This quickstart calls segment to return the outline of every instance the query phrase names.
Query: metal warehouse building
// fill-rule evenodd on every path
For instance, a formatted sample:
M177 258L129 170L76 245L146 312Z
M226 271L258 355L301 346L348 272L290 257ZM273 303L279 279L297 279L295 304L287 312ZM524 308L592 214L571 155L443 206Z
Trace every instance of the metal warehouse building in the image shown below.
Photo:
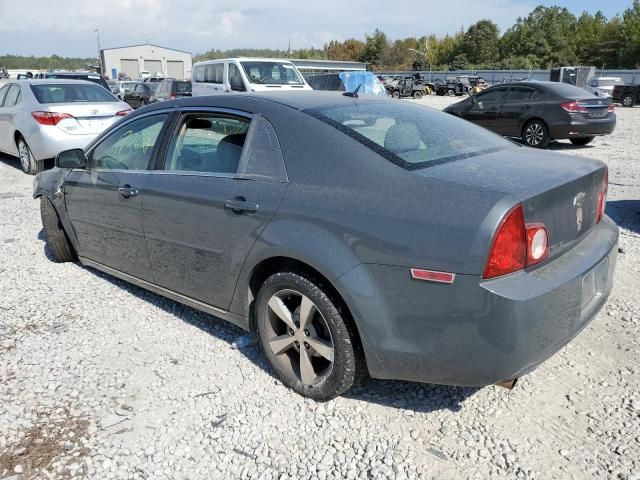
M150 44L142 44L101 50L102 62L104 66L104 74L110 78L117 79L119 75L133 79L138 79L141 71L147 71L153 76L161 76L179 79L187 79L191 77L192 65L192 53L162 47Z

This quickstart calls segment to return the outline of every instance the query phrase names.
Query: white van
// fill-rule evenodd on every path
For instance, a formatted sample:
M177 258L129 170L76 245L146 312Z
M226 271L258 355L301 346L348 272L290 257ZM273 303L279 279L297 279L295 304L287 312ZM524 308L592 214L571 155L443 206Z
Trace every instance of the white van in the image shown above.
M192 82L192 96L198 96L211 95L234 92L275 91L312 90L295 66L289 60L256 58L231 58L199 62L193 65Z

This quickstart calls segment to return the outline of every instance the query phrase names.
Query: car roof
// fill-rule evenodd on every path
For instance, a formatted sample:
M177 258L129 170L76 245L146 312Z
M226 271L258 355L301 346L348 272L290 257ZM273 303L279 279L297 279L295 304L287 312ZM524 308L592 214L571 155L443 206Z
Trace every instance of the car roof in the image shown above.
M283 62L292 63L290 59L276 58L270 58L248 57L228 57L228 58L208 60L204 60L196 63L199 64L214 62L220 62L232 60L245 61L254 61L277 62Z
M22 79L13 81L12 83L29 84L83 84L93 85L100 86L95 83L90 81L78 79L57 79L50 78L46 79Z

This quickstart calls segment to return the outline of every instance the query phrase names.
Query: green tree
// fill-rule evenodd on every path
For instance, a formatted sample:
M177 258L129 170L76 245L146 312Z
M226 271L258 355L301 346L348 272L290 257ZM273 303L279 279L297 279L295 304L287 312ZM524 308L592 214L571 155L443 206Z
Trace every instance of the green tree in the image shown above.
M631 68L638 68L640 65L640 0L634 0L632 6L624 12L622 19L622 39L623 45L621 49L621 60L624 67Z
M366 35L365 47L359 60L373 64L380 64L381 57L387 45L387 38L385 34L377 28L371 36Z
M469 27L462 40L461 51L465 54L469 62L475 65L481 64L488 65L496 62L499 57L499 30L497 25L489 20L482 20Z

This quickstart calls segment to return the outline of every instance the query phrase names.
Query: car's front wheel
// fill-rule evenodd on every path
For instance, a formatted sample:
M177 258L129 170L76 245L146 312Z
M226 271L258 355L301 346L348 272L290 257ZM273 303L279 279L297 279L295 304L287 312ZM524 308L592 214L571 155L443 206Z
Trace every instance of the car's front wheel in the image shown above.
M546 124L542 121L537 119L529 122L523 127L522 135L522 139L525 144L531 147L538 148L545 148L549 143L551 141Z
M25 140L20 136L17 141L18 154L21 168L23 172L27 174L34 175L42 171L44 167L44 161L35 159L28 145Z
M76 255L68 239L57 214L50 200L45 195L40 198L41 218L47 244L51 251L55 262L61 263L75 261Z
M416 91L413 93L413 97L416 99L421 99L423 97L423 93L420 91Z
M256 303L256 322L262 350L278 376L285 385L302 395L321 401L327 401L349 390L362 374L362 359L355 341L355 333L345 319L339 303L330 297L320 283L313 281L305 275L291 272L275 273L266 280L259 292Z
M594 140L595 136L588 136L590 137L586 137L574 138L570 139L571 143L577 146L582 146L586 145L590 143Z
M400 92L396 90L397 91L393 91L392 96L393 98L398 99L400 98Z

